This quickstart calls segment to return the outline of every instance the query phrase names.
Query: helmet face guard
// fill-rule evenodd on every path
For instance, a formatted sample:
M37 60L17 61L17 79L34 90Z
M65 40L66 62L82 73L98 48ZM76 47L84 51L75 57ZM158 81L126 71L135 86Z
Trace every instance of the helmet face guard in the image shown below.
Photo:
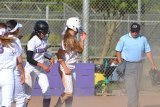
M78 31L78 33L82 34L81 33L83 32L83 28L81 26Z

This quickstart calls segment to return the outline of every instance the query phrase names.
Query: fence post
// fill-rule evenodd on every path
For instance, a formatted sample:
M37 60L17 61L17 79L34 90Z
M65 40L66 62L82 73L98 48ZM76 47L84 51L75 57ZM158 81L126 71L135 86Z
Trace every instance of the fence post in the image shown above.
M83 30L86 32L87 36L88 36L89 32L88 26L89 20L89 0L83 0ZM85 63L88 61L88 39L89 38L87 37L84 43L84 48L82 61Z
M139 24L140 24L141 16L141 0L138 0L138 19L137 19Z
M47 5L46 8L46 22L48 22L49 16L49 5Z

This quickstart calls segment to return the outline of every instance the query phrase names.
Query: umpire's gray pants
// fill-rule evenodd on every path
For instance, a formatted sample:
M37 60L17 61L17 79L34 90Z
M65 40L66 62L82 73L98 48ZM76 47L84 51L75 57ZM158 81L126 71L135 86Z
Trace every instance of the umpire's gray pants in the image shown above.
M143 65L142 67L142 62L126 62L125 77L125 82L128 98L128 107L139 107L139 94L140 84L140 80L142 75Z

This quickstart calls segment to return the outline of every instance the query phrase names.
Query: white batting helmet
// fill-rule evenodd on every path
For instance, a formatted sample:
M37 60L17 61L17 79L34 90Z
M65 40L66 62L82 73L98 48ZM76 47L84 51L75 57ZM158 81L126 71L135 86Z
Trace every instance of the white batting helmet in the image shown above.
M68 18L66 22L66 26L71 29L77 32L78 32L81 26L80 19L77 17L70 17L72 18Z

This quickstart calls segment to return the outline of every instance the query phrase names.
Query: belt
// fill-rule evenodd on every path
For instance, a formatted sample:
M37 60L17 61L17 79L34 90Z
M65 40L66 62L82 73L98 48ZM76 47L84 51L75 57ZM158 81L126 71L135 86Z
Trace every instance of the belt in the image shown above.
M132 63L141 63L143 61L127 61L125 62Z

